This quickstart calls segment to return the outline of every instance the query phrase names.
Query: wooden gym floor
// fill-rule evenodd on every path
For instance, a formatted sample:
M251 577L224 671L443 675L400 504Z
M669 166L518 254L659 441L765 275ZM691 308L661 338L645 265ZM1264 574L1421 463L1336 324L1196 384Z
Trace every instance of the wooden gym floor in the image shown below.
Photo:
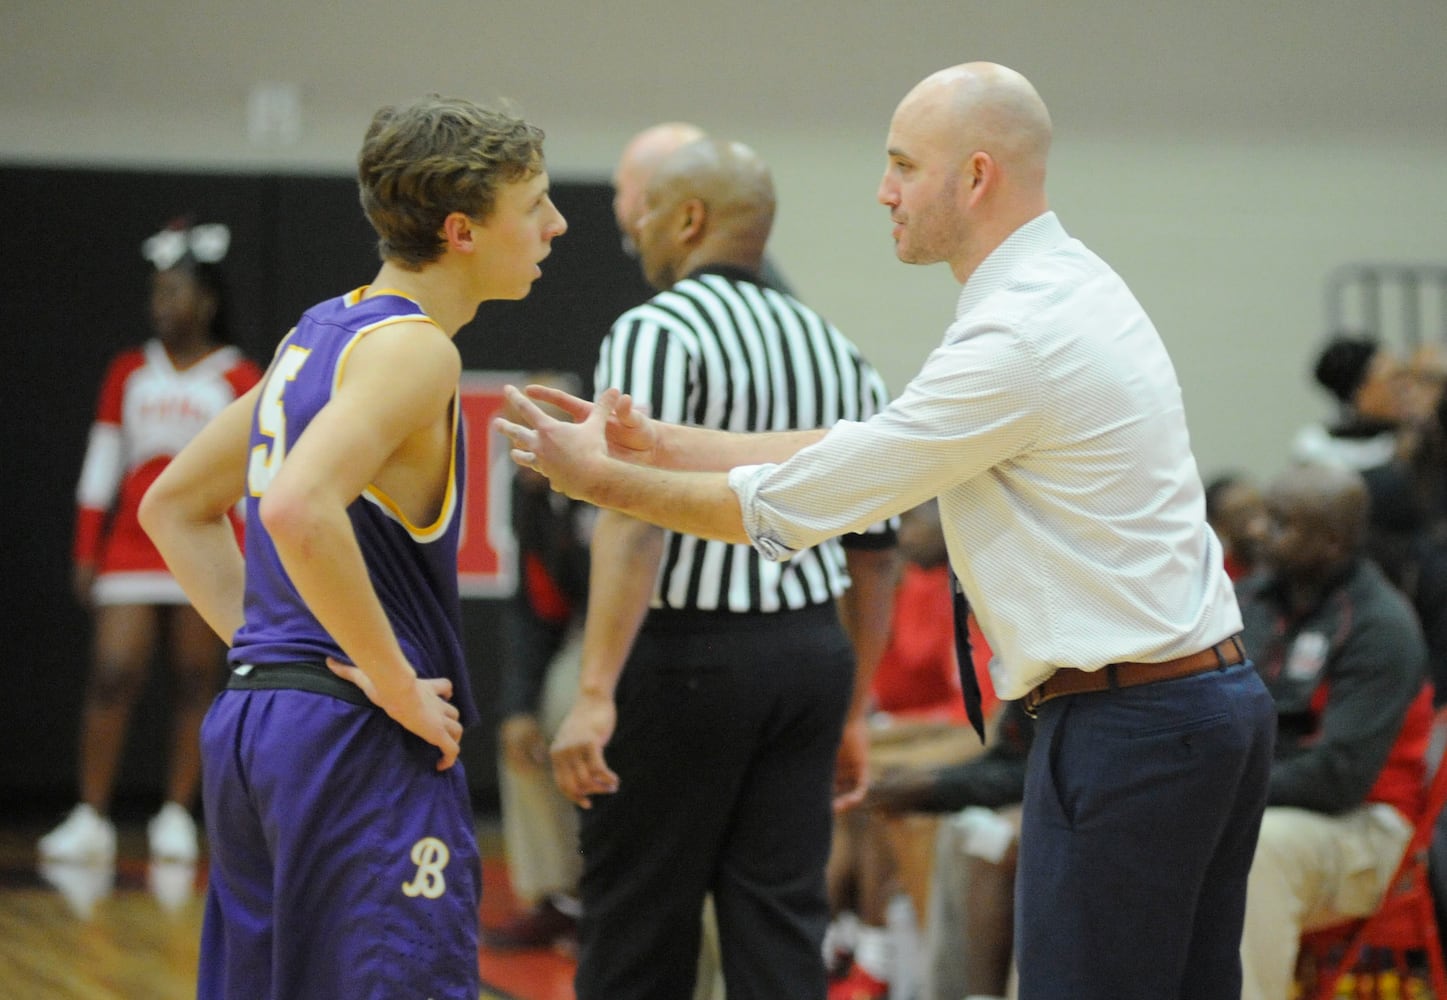
M47 818L21 820L0 819L0 994L9 1000L190 1000L194 997L198 943L204 904L205 866L153 865L147 860L143 818L119 824L119 855L113 870L68 866L41 866L34 846L47 827ZM549 950L504 954L484 948L478 953L486 1000L573 1000L571 958ZM479 817L479 838L484 854L483 925L504 923L516 910L495 819Z
M113 870L39 864L34 844L63 811L53 816L0 816L0 996L7 1000L190 1000L194 997L198 945L206 881L205 866L153 865L147 860L143 816L119 823L119 856ZM502 954L483 947L478 954L484 987L480 1000L573 1000L573 959L552 949ZM479 816L478 834L484 857L483 925L494 926L507 921L520 908L510 888L496 817ZM1414 975L1409 983L1397 984L1378 994L1348 980L1339 985L1338 1000L1367 995L1399 1000L1431 1000L1423 980Z

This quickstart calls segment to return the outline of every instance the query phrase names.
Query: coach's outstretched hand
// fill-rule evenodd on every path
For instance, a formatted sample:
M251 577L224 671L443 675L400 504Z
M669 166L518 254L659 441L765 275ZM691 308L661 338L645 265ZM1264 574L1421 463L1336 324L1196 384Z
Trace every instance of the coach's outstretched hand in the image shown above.
M616 404L606 424L606 437L610 457L642 465L662 465L658 452L660 437L658 423L651 419L647 404L638 402L628 393L618 395ZM540 403L550 405L569 415L576 422L582 422L593 412L594 404L553 386L530 384L524 390L527 397Z
M545 476L556 491L581 501L599 502L598 490L608 475L608 464L613 461L611 439L619 442L618 447L626 454L650 454L653 450L653 422L630 404L619 407L622 392L609 388L593 403L544 386L528 386L541 402L549 402L573 417L573 421L559 420L514 385L504 387L505 398L520 423L500 416L492 424L511 444L513 461Z
M616 389L606 390L595 404L584 404L588 411L583 419L577 419L583 411L564 408L576 418L572 422L556 419L515 386L508 385L504 390L507 401L522 424L503 417L496 417L493 426L511 442L510 456L518 465L530 468L546 477L555 491L585 502L595 502L594 490L604 477L609 460L606 426L614 414L621 393Z

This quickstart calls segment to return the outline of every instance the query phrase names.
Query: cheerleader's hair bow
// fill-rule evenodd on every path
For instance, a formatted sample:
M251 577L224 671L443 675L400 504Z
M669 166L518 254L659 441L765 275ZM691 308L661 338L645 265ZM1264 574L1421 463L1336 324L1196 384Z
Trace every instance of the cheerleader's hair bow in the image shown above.
M142 255L153 264L158 271L168 270L187 258L203 263L217 263L224 259L229 249L230 231L228 225L217 223L191 226L184 221L178 221L148 238L141 244Z

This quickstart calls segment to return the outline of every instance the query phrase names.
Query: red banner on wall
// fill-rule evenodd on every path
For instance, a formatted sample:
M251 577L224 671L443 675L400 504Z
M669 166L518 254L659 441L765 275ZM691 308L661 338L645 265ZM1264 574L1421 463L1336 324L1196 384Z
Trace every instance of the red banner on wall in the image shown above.
M503 408L502 386L523 381L522 372L464 370L460 383L461 413L466 432L467 486L463 502L463 522L459 553L459 589L464 598L495 598L509 596L515 592L517 580L515 540L510 525L510 491L514 467L506 440L491 427L491 421Z

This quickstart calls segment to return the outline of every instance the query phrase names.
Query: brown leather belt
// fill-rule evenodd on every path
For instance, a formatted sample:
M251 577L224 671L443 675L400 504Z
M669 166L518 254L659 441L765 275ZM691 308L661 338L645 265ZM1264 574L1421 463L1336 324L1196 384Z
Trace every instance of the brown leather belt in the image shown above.
M1215 669L1221 669L1244 662L1247 656L1238 634L1200 652L1157 663L1126 662L1109 664L1100 670L1090 671L1073 668L1062 668L1024 696L1022 706L1032 718L1042 704L1057 697L1129 687L1181 678Z

